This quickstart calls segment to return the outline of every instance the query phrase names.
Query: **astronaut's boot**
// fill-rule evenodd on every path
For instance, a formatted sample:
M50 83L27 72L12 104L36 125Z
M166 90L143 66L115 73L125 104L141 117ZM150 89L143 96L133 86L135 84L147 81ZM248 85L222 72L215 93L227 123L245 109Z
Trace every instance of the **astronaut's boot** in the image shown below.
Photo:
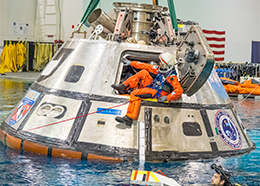
M118 117L118 115L115 119L117 122L126 124L127 126L131 126L132 124L132 119L127 116L122 117Z
M122 83L121 83L117 85L113 84L110 86L115 89L121 94L125 94L127 89L127 87Z

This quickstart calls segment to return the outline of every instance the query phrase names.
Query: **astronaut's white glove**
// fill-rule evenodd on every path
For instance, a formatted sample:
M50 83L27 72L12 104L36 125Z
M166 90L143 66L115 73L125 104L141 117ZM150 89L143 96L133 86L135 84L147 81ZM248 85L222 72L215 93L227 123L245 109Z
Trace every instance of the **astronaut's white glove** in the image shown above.
M132 62L125 57L122 58L122 64L123 62L124 66L129 66L131 63Z
M163 102L167 101L167 97L165 96L163 96L159 98L158 97L157 102Z

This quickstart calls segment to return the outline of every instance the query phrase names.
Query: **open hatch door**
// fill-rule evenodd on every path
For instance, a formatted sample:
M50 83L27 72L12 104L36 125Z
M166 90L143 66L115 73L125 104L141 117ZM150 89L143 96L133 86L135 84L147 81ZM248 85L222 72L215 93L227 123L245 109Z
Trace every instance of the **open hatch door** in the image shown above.
M191 96L199 90L208 78L211 72L215 62L214 55L201 29L199 25L192 25L190 29L187 33L184 39L178 47L177 52L176 51L177 57L178 63L177 63L180 81L183 88L184 92L187 96Z

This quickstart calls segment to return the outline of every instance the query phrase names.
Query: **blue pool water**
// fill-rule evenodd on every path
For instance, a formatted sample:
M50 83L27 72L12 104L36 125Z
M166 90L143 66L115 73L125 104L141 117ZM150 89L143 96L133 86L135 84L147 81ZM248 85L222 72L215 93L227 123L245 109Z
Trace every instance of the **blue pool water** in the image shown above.
M131 171L139 168L138 162L111 163L103 162L92 162L70 159L57 158L53 157L51 158L26 152L20 152L4 146L0 142L0 185L90 185L94 186L105 185L116 185L125 186L130 184ZM202 185L209 185L212 176L214 172L210 167L213 162L220 164L226 169L232 172L233 176L238 182L249 185L260 185L260 153L259 149L260 143L260 100L246 100L242 102L239 100L232 100L240 117L250 136L252 141L256 144L257 148L249 154L228 158L218 158L211 160L202 160L180 162L160 163L145 163L145 170L155 171L160 170L169 177L173 178L182 185L189 185L193 184ZM14 79L0 79L0 124L3 120L16 104L22 98L32 82L28 82Z

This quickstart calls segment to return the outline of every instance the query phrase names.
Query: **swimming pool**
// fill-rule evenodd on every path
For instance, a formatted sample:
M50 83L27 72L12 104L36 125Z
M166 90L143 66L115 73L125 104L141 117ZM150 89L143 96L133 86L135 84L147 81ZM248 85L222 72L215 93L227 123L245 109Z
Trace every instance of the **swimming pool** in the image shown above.
M4 146L0 142L0 185L121 185L125 186L130 184L131 171L139 167L138 162L111 163L103 162L94 162L71 159L65 159L53 157L51 158L26 152L20 152ZM260 100L246 100L242 102L239 100L232 100L239 115L253 142L256 143L256 150L244 155L230 158L218 158L211 160L202 160L179 162L157 163L145 163L145 170L155 171L160 170L169 177L173 178L182 185L188 185L197 183L199 185L209 185L212 176L214 171L210 167L213 162L220 164L227 170L231 171L238 183L239 182L249 185L260 185L260 166L259 161L260 153L259 149L260 141L259 135L260 127ZM0 78L0 124L3 120L16 104L22 98L32 82L30 81L24 81L17 79L4 79Z

